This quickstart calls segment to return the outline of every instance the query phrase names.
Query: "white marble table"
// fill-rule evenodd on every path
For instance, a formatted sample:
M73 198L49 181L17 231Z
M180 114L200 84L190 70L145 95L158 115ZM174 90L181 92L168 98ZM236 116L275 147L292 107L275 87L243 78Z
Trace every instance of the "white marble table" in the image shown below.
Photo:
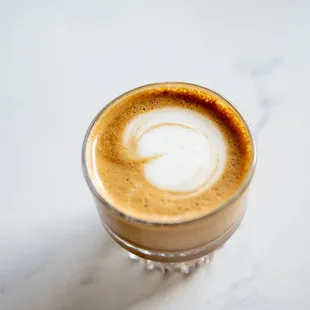
M310 4L306 1L215 1L126 1L0 1L0 135L1 141L0 166L0 310L33 310L208 309L242 309L246 310L293 309L310 309L310 255L309 140ZM240 230L217 255L212 264L185 278L178 274L165 278L158 272L147 274L136 264L128 260L120 248L109 239L102 227L80 170L80 152L83 135L93 116L107 102L124 91L143 84L168 80L188 81L213 88L233 101L245 115L254 129L258 142L259 164L252 188L250 208Z

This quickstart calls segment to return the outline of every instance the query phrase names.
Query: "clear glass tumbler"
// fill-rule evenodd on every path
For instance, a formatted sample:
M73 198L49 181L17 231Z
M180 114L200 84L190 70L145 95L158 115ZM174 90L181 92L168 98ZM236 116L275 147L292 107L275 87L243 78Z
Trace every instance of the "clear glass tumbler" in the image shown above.
M158 268L165 272L171 270L179 270L186 274L195 267L212 259L214 251L222 246L235 232L243 219L246 209L249 186L255 170L257 156L255 142L250 129L244 118L234 105L222 96L212 90L192 84L171 82L147 85L130 91L113 100L100 111L89 126L84 139L82 151L82 165L85 178L93 196L103 225L111 237L120 245L129 252L129 256L133 259L138 259L144 263L146 269ZM221 99L240 119L248 132L251 146L251 157L250 166L242 184L237 192L220 207L198 218L188 221L173 223L164 223L150 222L130 217L119 211L107 202L97 191L89 174L86 158L87 144L91 129L105 109L126 95L148 88L155 88L168 85L172 87L179 86L193 88L209 93Z

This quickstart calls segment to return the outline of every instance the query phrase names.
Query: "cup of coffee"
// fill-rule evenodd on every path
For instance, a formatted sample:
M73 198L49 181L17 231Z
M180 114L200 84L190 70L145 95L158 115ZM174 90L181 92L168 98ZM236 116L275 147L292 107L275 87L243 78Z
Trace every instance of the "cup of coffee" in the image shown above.
M210 260L213 252L224 244L233 234L241 223L245 213L249 186L254 173L256 162L256 149L254 140L248 125L238 110L226 99L212 90L192 84L177 82L167 82L143 86L130 91L113 100L100 111L89 126L84 140L82 154L82 165L85 178L94 198L102 223L112 238L135 257L139 257L151 269L155 266L162 268L182 268L187 272L199 263Z

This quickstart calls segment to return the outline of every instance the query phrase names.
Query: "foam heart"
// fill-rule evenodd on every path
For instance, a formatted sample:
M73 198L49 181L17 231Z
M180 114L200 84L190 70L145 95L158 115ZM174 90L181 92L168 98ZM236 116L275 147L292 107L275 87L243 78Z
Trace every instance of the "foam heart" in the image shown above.
M226 142L220 130L208 117L197 112L188 109L176 107L169 107L147 112L136 116L127 126L124 133L124 143L130 154L133 160L146 159L144 166L145 177L152 185L166 191L176 192L197 193L213 184L220 176L223 172L226 160Z

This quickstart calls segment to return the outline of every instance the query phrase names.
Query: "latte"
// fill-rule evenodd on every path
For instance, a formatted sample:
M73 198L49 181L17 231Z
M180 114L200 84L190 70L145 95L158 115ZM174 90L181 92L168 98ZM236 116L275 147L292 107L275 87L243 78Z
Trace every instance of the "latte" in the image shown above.
M233 197L243 184L253 158L251 137L240 115L221 97L215 93L206 89L179 83L167 83L139 88L118 98L98 115L89 133L86 148L86 166L91 182L97 193L113 208L127 217L152 223L179 223L192 220L211 213Z

